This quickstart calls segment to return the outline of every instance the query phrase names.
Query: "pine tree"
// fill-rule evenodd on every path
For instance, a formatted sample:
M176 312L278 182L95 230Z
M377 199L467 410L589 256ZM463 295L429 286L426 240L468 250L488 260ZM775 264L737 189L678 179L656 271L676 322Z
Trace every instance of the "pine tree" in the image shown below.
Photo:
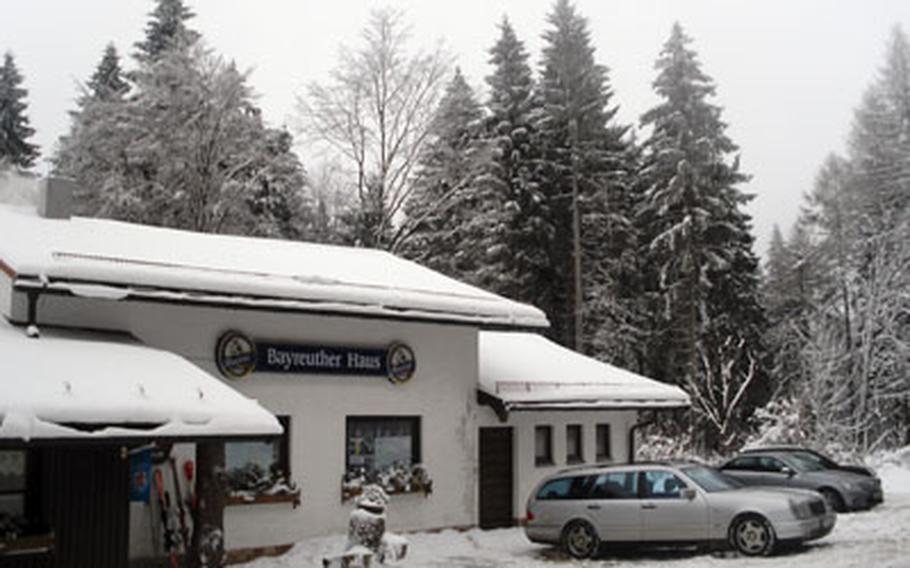
M461 71L456 68L454 76L448 85L431 126L431 140L422 154L411 195L405 209L406 219L401 229L406 235L399 251L405 256L446 274L476 282L478 278L477 272L483 265L482 251L477 250L483 230L475 184L477 175L478 154L484 150L478 142L483 116L483 111Z
M102 58L87 85L91 97L103 100L119 99L125 94L129 87L120 64L120 59L114 44L110 42L106 47Z
M535 97L535 85L524 44L518 39L508 19L504 17L499 26L501 35L489 52L493 72L486 79L490 91L487 103L489 115L486 121L485 137L490 147L489 159L479 182L498 214L488 234L487 252L488 278L482 282L485 287L511 298L544 307L552 293L552 274L549 261L549 252L554 232L550 209L535 173L539 156L534 120L540 108L539 99Z
M587 352L612 350L613 346L591 344L596 331L617 331L629 321L621 287L629 255L624 252L634 241L630 212L629 178L632 149L624 138L627 128L615 123L616 107L611 105L612 96L606 67L596 63L586 21L568 0L557 0L548 18L550 28L545 32L539 93L542 107L535 121L542 153L537 174L551 210L554 230L549 254L553 294L542 306L552 322L552 334L561 342Z
M30 127L28 118L25 113L27 106L25 99L28 93L22 86L23 78L16 65L12 54L7 52L4 57L4 63L0 70L0 166L9 165L20 168L26 169L32 166L39 155L38 147L27 140L34 135L34 129Z
M197 32L187 27L186 22L196 16L181 0L156 0L157 4L154 10L149 14L150 18L146 26L145 39L136 43L137 51L136 56L138 60L155 60L163 53L181 43L192 44L201 37Z
M895 27L887 49L886 63L877 79L865 94L862 105L857 109L849 143L851 161L857 176L857 185L861 192L860 205L866 215L865 231L869 234L893 227L901 214L910 206L910 119L910 42L901 27Z
M748 178L740 172L736 146L726 134L720 108L707 100L716 93L711 79L703 73L695 53L688 46L691 42L677 22L656 63L658 74L653 87L662 101L642 116L642 126L652 131L644 146L643 189L638 218L645 246L642 256L653 273L651 332L649 360L651 375L686 386L706 429L703 443L710 448L731 442L755 402L761 402L764 316L758 296L758 262L752 250L750 219L741 209L750 198L736 187Z

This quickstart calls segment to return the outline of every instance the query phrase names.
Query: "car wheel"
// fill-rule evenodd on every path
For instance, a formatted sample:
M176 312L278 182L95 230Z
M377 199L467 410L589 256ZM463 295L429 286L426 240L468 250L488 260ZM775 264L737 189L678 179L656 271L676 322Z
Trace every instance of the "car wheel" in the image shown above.
M840 513L845 512L846 508L844 500L836 490L829 488L823 488L819 491L834 511Z
M573 557L580 559L593 557L599 549L600 540L594 528L587 522L578 520L572 522L564 529L562 538L563 546L567 553Z
M771 554L774 550L776 538L772 527L768 521L759 515L750 514L741 516L734 520L729 531L729 539L732 546L739 552L748 556L759 556Z

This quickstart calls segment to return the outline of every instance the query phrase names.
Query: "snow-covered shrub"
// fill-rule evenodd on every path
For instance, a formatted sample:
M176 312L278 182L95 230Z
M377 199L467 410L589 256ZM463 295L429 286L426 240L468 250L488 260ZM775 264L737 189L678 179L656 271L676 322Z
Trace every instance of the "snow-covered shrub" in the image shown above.
M636 451L635 461L644 461L675 460L698 461L704 461L703 456L697 456L691 434L687 431L672 436L665 434L656 427L650 427L643 432L635 447Z
M745 447L771 445L804 445L813 443L811 428L801 404L799 400L792 398L773 400L763 407L756 409L753 418L757 430L746 440Z
M281 469L277 467L273 467L267 472L259 465L251 462L242 467L234 468L225 474L231 496L244 498L250 500L254 499L258 495L292 495L300 493L296 483L287 479Z
M422 493L426 496L432 493L432 487L433 483L426 468L421 464L416 464L409 466L394 464L381 470L366 471L362 468L352 468L342 477L342 502L347 501L359 495L365 486L372 484L378 485L388 494L415 493Z

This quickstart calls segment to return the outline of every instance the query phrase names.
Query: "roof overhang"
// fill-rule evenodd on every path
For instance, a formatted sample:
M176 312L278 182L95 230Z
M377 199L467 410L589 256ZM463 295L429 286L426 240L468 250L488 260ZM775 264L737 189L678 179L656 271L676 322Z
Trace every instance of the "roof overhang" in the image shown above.
M261 406L179 356L107 334L92 332L42 329L40 337L29 337L25 329L13 326L0 317L0 356L4 369L0 376L0 443L51 440L138 440L191 439L280 435L282 429L276 418Z
M0 205L0 268L19 290L33 290L115 301L136 300L277 311L291 311L359 317L448 323L489 328L527 329L549 326L545 314L537 308L490 293L384 251L281 240L209 234L90 218L44 219L28 208Z
M493 407L502 418L510 411L571 410L645 410L683 408L690 406L689 396L680 389L580 354L559 345L537 334L516 332L480 331L479 336L479 371L478 400Z

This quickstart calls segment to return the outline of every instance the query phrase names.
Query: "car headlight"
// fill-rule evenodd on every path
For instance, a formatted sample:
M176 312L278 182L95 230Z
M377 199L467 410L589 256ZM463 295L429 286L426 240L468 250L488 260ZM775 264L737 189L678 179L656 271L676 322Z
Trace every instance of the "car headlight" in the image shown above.
M796 518L800 520L808 519L812 517L812 513L808 502L806 501L789 498L788 500L791 511Z

